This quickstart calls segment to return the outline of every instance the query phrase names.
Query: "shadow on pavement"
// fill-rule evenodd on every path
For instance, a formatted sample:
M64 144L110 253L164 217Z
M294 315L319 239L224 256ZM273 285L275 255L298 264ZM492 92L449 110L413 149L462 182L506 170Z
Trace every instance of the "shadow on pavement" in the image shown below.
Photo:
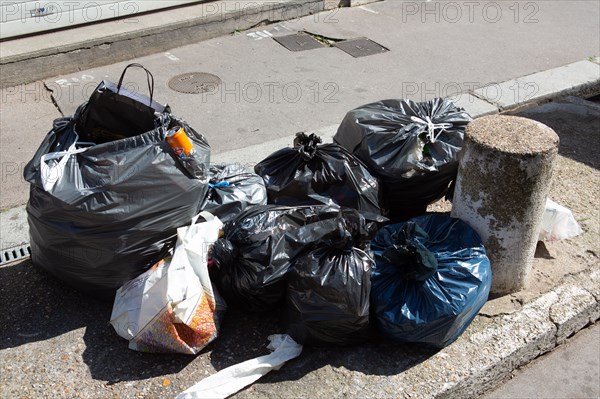
M194 361L194 368L222 369L268 353L268 335L284 333L286 329L279 324L280 310L265 314L252 314L232 307L228 310L221 329L221 335L198 356L155 354L140 353L127 348L127 342L116 334L109 321L113 305L86 296L63 283L43 270L33 266L29 260L0 268L0 292L2 299L1 310L5 320L0 327L0 349L12 348L35 342L49 340L71 332L75 335L80 334L76 331L84 327L82 360L87 366L93 379L115 384L122 381L142 380L180 372ZM277 373L273 373L261 379L260 383L271 383L288 380L296 380L313 371L326 366L347 368L367 374L384 375L394 375L414 366L430 357L435 351L392 344L375 335L370 342L357 347L337 348L305 348L301 356Z
M105 312L110 305L87 298L39 268L33 266L29 260L0 267L0 274L1 312L4 319L0 326L0 349L16 347L29 343L46 340L94 323L97 319L97 315Z
M82 355L83 361L89 368L92 378L106 382L110 385L123 381L143 380L164 375L177 373L184 369L187 365L195 359L193 356L182 355L152 354L138 352L128 349L126 341L118 336L108 321L110 317L110 311L106 314L102 314L100 318L104 322L88 327L83 338L86 348Z
M305 348L301 356L290 363L290 367L285 367L276 373L269 374L261 379L258 383L266 384L287 381L299 380L307 374L311 372L328 366L334 368L343 368L368 375L387 376L397 375L425 361L436 353L437 350L421 348L415 346L395 344L382 339L378 342L371 342L355 347L341 348Z
M437 351L433 349L420 348L415 346L394 344L374 332L370 341L361 345L349 347L305 347L300 357L289 362L276 373L270 373L259 380L256 384L266 384L298 380L311 372L327 366L335 368L344 368L370 375L388 376L398 374L413 367L434 355ZM228 310L221 335L214 344L210 358L212 365L217 371L247 360L270 353L266 348L269 335L285 333L285 327L279 324L280 310L268 315L248 314L241 310L233 308Z
M113 304L87 297L68 286L41 269L34 267L30 261L24 261L0 268L0 281L1 313L4 319L0 326L0 349L14 348L29 343L48 340L76 330L85 327L83 338L85 349L81 357L89 369L92 378L113 383L121 381L138 380L182 371L195 357L179 355L155 355L136 352L127 348L127 342L118 336L109 322Z
M515 113L513 115L529 118L543 123L555 130L560 138L559 154L597 169L600 169L600 139L599 135L600 129L600 103L581 99L574 97L569 97L565 99L547 103L535 108Z

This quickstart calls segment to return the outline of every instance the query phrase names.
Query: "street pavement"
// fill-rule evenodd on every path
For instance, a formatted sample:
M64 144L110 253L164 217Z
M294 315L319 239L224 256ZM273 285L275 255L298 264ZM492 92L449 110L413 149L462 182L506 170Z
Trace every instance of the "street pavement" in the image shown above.
M290 137L297 131L319 131L330 137L347 111L362 104L386 98L408 97L417 101L460 93L467 109L485 106L473 115L499 111L497 105L466 95L467 91L548 70L556 82L569 74L555 68L578 62L598 66L600 12L597 1L479 2L472 17L466 3L455 3L463 9L460 19L440 2L438 11L427 13L425 2L385 1L269 25L132 60L148 67L156 75L155 99L171 105L173 111L206 135L213 148L214 160L256 162L271 148L291 144ZM342 397L476 397L506 378L513 369L554 348L572 334L597 319L600 275L598 265L599 177L597 127L600 119L597 107L571 99L537 113L535 109L522 112L552 126L561 138L561 153L552 190L553 199L572 209L586 233L570 242L547 243L547 254L536 258L530 287L522 293L492 300L460 340L440 352L390 344L377 338L360 348L307 348L301 357L238 396L251 398ZM24 261L0 267L1 312L6 318L0 329L0 391L3 397L172 397L205 376L230 365L265 353L266 336L280 331L277 315L247 315L232 308L225 322L222 337L197 358L149 355L130 351L108 324L110 305L93 301ZM20 206L27 201L27 185L19 175L57 116L70 115L102 78L116 81L127 61L12 88L3 87L0 119L1 207L14 209L2 212L2 242L19 242L18 235L27 233ZM285 36L301 29L333 39L368 37L391 51L356 59L332 46L297 53L286 50L269 36ZM208 72L219 76L223 83L213 92L195 95L176 93L166 85L173 76L188 72ZM533 98L540 87L538 80L525 79L495 97ZM145 81L135 72L128 76L130 87L143 92ZM5 215L13 222L8 230Z
M571 399L575 398L584 399L596 399L600 397L600 325L597 324L580 332L566 343L558 347L553 351L533 361L529 364L515 372L513 377L507 382L490 393L481 397L481 399L503 399L514 398L545 399L556 398Z

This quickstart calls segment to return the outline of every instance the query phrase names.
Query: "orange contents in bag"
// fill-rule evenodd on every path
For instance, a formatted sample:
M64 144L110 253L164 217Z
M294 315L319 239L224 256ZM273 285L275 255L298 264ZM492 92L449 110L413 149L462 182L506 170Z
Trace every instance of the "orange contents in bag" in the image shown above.
M166 140L169 145L173 150L178 157L181 158L188 157L194 154L195 150L194 150L193 145L183 128L177 127L168 131L166 136Z

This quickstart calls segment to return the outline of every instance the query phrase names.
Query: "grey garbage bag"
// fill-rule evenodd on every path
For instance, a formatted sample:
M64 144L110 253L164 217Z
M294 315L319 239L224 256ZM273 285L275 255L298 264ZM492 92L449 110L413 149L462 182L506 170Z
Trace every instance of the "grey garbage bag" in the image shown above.
M224 223L233 219L250 206L259 205L265 205L267 202L267 193L262 177L249 171L241 165L235 164L227 165L213 165L208 169L209 179L209 187L203 210L207 211L216 216Z
M85 113L94 108L84 103L73 117L58 119L24 170L24 177L31 185L27 211L30 230L32 262L78 289L102 299L112 300L117 289L124 283L142 273L165 256L174 243L177 228L186 225L198 212L207 191L207 181L190 176L178 161L165 140L166 131L174 126L182 126L188 134L201 160L208 164L210 156L210 148L205 138L186 123L170 114L167 108L156 110L155 128L147 132L95 145L78 141L77 124ZM118 129L127 136L128 126L124 124ZM122 89L120 94L127 95Z
M389 213L389 217L394 220L404 220L425 212L427 205L441 198L447 193L450 183L455 179L458 169L459 153L462 147L465 127L472 119L466 112L447 99L438 98L430 101L418 103L410 100L386 100L362 106L349 112L342 122L334 138L334 142L344 147L366 164L371 173L380 178L383 190L383 206Z

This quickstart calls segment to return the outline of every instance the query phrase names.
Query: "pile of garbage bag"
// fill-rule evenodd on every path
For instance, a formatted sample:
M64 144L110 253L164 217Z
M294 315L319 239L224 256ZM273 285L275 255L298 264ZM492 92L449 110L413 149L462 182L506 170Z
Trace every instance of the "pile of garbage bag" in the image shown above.
M104 80L72 117L57 119L23 174L32 187L27 207L33 262L85 293L114 301L111 322L117 333L128 340L131 349L147 352L172 352L196 354L217 338L226 307L239 307L250 312L281 312L282 325L288 335L274 338L277 362L299 355L302 346L356 345L369 339L375 328L394 341L440 347L450 344L464 331L488 298L491 276L490 266L479 236L464 222L441 215L425 215L390 226L388 217L405 220L445 194L455 176L464 129L471 117L449 101L439 99L419 104L408 100L390 100L366 105L348 113L331 144L323 144L316 135L298 134L293 148L282 148L254 167L254 173L239 165L210 165L210 147L203 135L154 99L153 75L138 63L126 67L117 85ZM131 92L123 87L128 68L142 68L147 78L149 96ZM277 348L289 348L285 356Z
M285 292L285 277L296 252L301 249L300 245L288 245L286 234L291 229L298 228L327 215L327 211L309 207L301 208L268 205L250 208L224 226L223 235L213 246L211 275L221 293L228 303L234 303L250 311L261 312L270 310L282 300ZM334 217L336 210L331 209L328 217Z
M447 194L451 182L455 180L458 169L459 153L462 147L466 125L473 119L464 110L458 107L450 100L438 98L433 100L419 103L409 100L384 100L359 107L349 112L342 122L334 138L334 142L342 146L352 153L364 163L372 174L380 179L383 190L383 206L392 220L400 221L425 213L427 206Z
M333 205L294 207L268 205L252 207L224 226L224 234L213 246L211 275L221 293L228 303L233 303L247 310L255 312L263 312L271 310L282 301L286 292L288 273L298 259L308 253L313 248L322 247L330 235L341 235L339 245L348 245L362 237L359 232L374 234L377 223L382 223L387 219L370 213L363 217L357 210L347 209L342 210L339 206ZM351 239L351 234L356 235L356 239ZM342 244L344 237L347 242Z

